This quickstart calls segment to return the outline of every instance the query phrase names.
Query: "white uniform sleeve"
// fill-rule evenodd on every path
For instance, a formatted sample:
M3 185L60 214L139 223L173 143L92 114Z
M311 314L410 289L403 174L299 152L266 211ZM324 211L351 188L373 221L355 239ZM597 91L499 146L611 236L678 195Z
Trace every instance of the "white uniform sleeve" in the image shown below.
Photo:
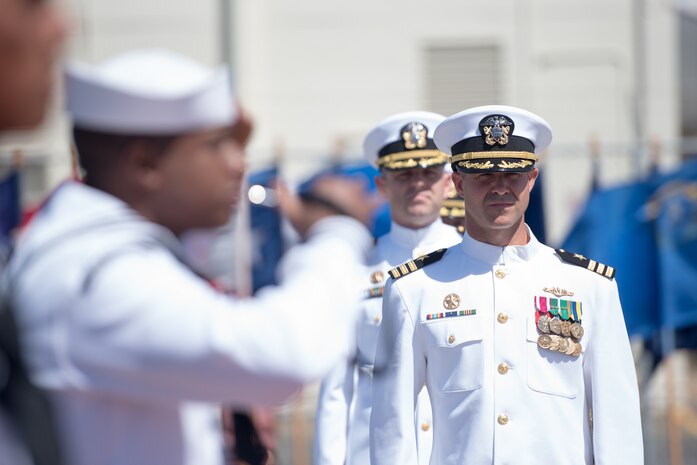
M417 465L417 441L414 421L417 396L425 382L425 359L419 335L415 331L414 321L405 304L398 287L390 279L386 285L383 301L383 319L378 338L378 347L374 375L373 393L374 401L370 424L371 465L399 464L404 465Z
M62 306L63 315L55 315L44 336L37 331L33 337L50 337L44 353L38 353L35 372L41 386L81 389L163 401L196 400L249 405L272 405L284 402L306 383L318 381L340 362L353 335L359 299L360 265L372 241L366 229L348 217L333 217L321 221L312 230L308 242L289 252L281 268L282 283L248 299L232 299L218 293L161 249L127 254L112 261L97 274L87 293ZM42 360L51 360L57 369L42 367ZM28 277L25 286L38 282Z
M595 465L642 465L644 460L638 387L634 364L621 307L616 282L605 283L596 303L601 318L594 321L593 338L586 349L584 356L584 372L587 395L592 412L592 428L594 459Z
M347 452L347 439L349 423L350 408L354 390L355 363L350 360L345 363L338 364L323 381L321 385L318 400L315 423L315 432L313 450L314 458L313 465L344 465Z

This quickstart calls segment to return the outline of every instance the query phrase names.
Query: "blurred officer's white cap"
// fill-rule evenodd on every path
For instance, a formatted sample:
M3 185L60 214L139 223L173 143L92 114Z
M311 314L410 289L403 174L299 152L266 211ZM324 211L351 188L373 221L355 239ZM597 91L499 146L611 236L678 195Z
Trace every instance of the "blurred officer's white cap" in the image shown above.
M393 115L385 119L372 128L364 140L363 148L366 159L372 164L380 168L391 170L407 169L417 167L425 167L437 164L445 164L449 158L437 148L433 140L434 129L446 118L440 114L422 111L413 111Z

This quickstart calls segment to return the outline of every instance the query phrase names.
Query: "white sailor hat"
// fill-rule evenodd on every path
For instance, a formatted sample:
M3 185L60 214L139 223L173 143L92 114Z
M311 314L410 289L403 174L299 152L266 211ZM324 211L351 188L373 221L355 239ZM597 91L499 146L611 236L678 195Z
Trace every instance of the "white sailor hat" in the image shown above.
M433 137L439 150L451 155L450 160L454 171L470 173L479 172L523 172L532 170L538 159L537 154L548 147L552 139L551 127L544 119L528 111L514 107L498 105L471 108L446 118L437 128Z
M421 111L414 111L392 115L376 125L367 135L363 143L364 154L368 161L378 167L390 170L397 170L418 167L425 167L438 164L445 164L448 160L447 155L438 150L433 140L434 129L445 119L444 115Z
M128 52L96 65L77 62L69 64L65 72L67 109L76 127L116 134L153 135L175 135L199 130L233 125L238 117L238 111L233 94L229 71L223 65L215 69L210 69L185 56L164 49L147 49Z

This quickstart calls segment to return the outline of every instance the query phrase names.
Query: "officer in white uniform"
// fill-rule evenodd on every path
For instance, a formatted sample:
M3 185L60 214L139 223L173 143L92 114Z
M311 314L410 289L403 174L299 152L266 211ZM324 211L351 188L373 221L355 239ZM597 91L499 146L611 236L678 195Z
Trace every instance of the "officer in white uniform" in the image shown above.
M347 366L338 366L322 384L318 406L314 449L315 465L369 465L369 421L372 404L372 372L382 314L382 292L388 269L437 249L458 243L461 237L454 228L443 223L439 215L451 184L450 175L443 170L448 157L436 148L432 133L445 116L429 112L417 111L393 115L379 123L369 132L364 141L364 155L380 169L381 174L376 180L378 187L391 204L391 231L378 239L364 275L363 300L357 331L355 352ZM430 404L425 389L418 402L417 416L412 419L412 430L416 421L417 446L421 463L428 464L432 439Z
M182 262L178 235L192 228L220 226L229 220L244 174L243 148L250 129L232 95L227 70L212 71L186 58L164 50L130 52L97 66L82 65L69 68L67 75L67 104L74 123L75 140L86 175L84 183L69 182L59 187L36 217L16 249L4 284L11 294L34 382L49 390L67 453L66 462L73 465L220 464L224 462L218 405L273 405L286 401L305 384L322 379L341 359L352 333L345 328L355 325L359 301L356 290L364 257L372 243L368 230L357 220L318 206L299 207L299 198L285 199L286 208L308 241L290 251L280 269L281 285L244 300L221 295ZM345 211L361 213L352 202L339 206ZM332 195L328 188L317 195Z
M537 174L536 155L551 143L551 129L543 119L525 110L504 106L485 106L467 110L446 119L434 132L438 148L452 155L453 180L466 205L466 231L462 243L394 268L385 289L383 319L375 367L373 411L371 421L371 464L418 464L412 422L416 395L426 385L431 398L434 420L433 465L536 465L548 463L558 465L637 465L644 463L637 380L612 268L567 251L555 250L539 243L524 222L524 214Z

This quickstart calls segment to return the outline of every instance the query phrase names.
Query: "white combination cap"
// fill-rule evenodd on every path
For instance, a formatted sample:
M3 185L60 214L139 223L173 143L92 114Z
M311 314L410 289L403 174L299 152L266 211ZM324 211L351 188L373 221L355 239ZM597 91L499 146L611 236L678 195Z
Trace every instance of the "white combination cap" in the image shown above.
M434 135L434 141L439 149L449 155L453 170L462 172L511 171L531 171L539 158L534 154L541 152L548 147L552 139L552 131L550 125L543 119L534 113L515 107L499 105L491 105L472 108L446 118L437 128Z
M124 53L97 65L75 62L68 65L65 71L67 109L75 126L115 134L154 135L173 135L233 125L238 117L238 109L234 98L229 71L223 65L212 70L189 58L168 50L158 49L146 49Z
M369 162L380 168L391 170L407 169L417 167L425 167L437 164L444 164L448 161L448 157L436 147L433 137L435 129L445 118L442 114L420 111L414 111L392 115L379 123L367 134L363 145L364 155Z

